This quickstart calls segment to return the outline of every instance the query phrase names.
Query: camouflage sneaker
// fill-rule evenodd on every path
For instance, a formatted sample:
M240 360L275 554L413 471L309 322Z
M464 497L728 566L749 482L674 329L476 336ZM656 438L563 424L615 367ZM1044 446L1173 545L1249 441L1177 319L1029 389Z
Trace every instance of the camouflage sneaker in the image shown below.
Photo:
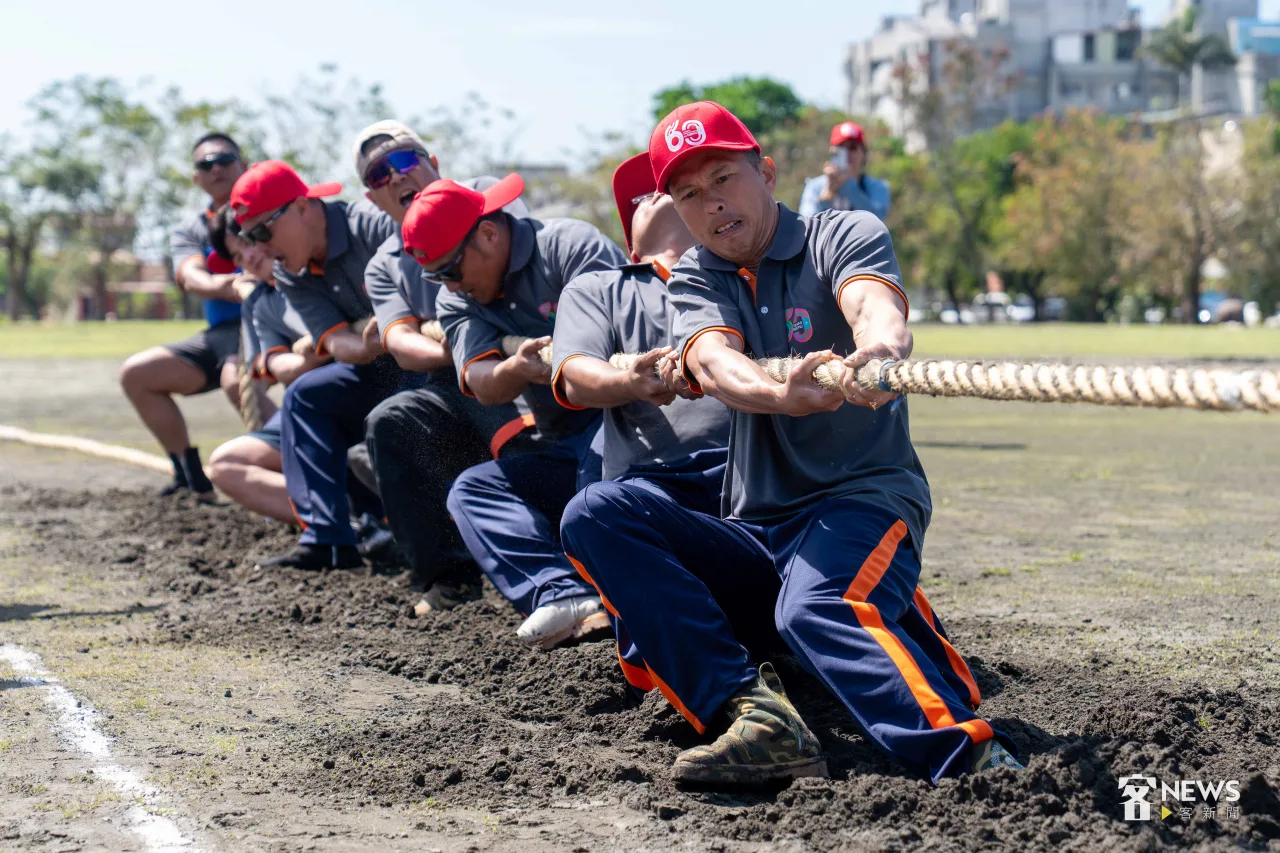
M1022 770L1026 768L1007 749L993 737L983 742L975 745L973 749L974 759L972 763L972 772L977 773L1004 767L1016 770Z
M780 680L770 664L763 664L756 682L729 699L727 705L732 722L727 732L710 745L695 747L680 754L673 765L672 774L677 781L691 783L750 786L810 776L827 777L827 767L818 742L786 695Z

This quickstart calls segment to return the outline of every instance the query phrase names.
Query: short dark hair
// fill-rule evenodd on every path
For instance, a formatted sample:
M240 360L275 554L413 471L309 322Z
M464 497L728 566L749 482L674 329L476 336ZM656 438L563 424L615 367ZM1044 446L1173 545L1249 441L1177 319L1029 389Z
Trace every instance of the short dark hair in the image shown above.
M210 141L222 141L230 145L238 156L241 152L237 142L227 134L219 131L212 131L206 133L196 140L192 147L192 154L203 144Z
M762 153L754 148L744 152L746 161L750 167L759 172L763 161Z
M240 226L236 220L234 208L228 204L219 208L209 220L207 226L210 243L216 254L225 260L234 262L234 257L226 243L227 234L240 235Z

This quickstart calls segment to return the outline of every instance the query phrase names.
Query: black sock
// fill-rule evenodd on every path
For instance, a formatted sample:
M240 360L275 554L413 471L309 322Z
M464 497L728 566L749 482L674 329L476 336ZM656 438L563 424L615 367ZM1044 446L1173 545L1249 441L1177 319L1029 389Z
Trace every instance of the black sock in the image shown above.
M183 465L182 459L178 454L170 453L168 455L173 467L174 475L174 484L183 487L188 487L188 482L187 477Z
M188 447L184 452L182 463L185 471L188 487L196 492L207 493L213 490L213 485L204 472L197 447Z

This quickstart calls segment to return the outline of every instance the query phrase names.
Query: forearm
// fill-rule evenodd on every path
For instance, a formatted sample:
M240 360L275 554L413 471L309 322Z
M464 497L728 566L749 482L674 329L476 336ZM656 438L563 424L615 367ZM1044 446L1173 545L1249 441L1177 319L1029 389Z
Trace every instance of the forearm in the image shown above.
M635 401L637 397L630 380L631 372L612 367L608 362L588 356L578 356L565 361L561 366L560 379L563 384L564 396L575 406L600 409L612 408Z
M760 366L727 343L723 336L711 333L696 340L686 355L689 370L705 394L714 397L735 410L753 414L786 414L782 406L783 385L767 376Z
M357 365L370 364L378 355L368 349L362 336L355 333L348 327L329 334L323 342L325 352L336 361Z
M385 341L386 350L393 356L400 367L405 370L419 372L430 372L450 366L453 362L451 351L441 342L430 339L421 334L417 323L407 322L389 329Z
M268 374L281 384L288 385L317 365L306 357L290 352L277 352L269 355L266 360L266 370Z
M182 266L176 278L180 288L185 292L202 299L219 299L238 302L240 299L234 287L234 277L213 275L203 268L200 263L194 260Z
M501 360L489 359L474 362L466 368L464 379L468 388L478 401L485 405L500 405L512 402L524 392L528 385L528 381L518 370L513 357Z

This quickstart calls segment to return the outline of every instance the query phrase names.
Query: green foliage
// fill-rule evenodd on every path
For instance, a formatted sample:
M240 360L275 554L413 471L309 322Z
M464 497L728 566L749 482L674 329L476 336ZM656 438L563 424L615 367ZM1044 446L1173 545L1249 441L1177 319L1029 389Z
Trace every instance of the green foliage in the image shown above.
M789 86L766 77L755 78L743 76L713 84L697 87L686 81L656 93L654 97L653 114L655 119L661 119L678 106L695 101L710 100L721 104L735 114L755 135L765 134L799 117L804 104Z

